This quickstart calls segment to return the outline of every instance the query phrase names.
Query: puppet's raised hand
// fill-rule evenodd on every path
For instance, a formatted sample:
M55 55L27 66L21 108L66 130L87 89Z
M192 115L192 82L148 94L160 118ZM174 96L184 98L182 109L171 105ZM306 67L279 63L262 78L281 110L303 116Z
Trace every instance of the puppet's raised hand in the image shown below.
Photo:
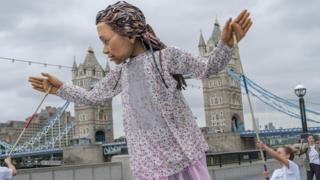
M232 18L229 18L225 24L225 25L221 34L221 40L226 43L227 43L229 47L233 47L233 43L232 38L233 40L232 33L232 27L231 22L232 24Z
M232 28L233 32L235 32L237 39L238 42L242 41L241 40L246 34L250 28L252 24L252 22L250 16L250 12L246 10L243 10L238 16L232 23Z
M252 22L250 18L250 14L247 10L243 10L233 22L231 19L231 18L227 21L222 32L221 37L222 40L230 46L228 47L233 47L234 43L233 37L232 36L233 32L236 34L237 40L239 43L241 40L246 34L250 28L252 24Z
M47 73L42 73L42 76L45 76L43 77L29 77L29 80L28 80L34 89L35 89L42 92L47 92L49 88L50 87L51 87L50 94L56 94L58 90L63 84L59 79L54 76L51 75Z

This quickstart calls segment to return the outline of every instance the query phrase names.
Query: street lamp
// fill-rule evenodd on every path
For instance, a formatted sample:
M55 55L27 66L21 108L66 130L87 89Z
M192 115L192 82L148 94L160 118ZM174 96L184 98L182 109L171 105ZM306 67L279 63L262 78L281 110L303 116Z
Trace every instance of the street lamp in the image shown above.
M306 88L302 85L300 84L296 86L294 90L295 93L299 98L300 111L301 115L302 127L303 132L301 136L301 138L306 138L308 135L307 123L306 116L305 105L303 96L306 94Z

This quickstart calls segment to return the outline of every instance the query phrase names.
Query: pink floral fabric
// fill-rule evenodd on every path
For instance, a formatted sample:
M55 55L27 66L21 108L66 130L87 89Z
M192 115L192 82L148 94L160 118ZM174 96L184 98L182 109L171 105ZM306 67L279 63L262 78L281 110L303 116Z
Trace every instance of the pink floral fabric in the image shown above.
M129 151L131 167L134 177L138 180L150 180L154 178L168 177L182 171L189 166L197 162L202 158L204 153L208 150L208 146L182 93L176 87L177 83L170 74L178 74L189 75L199 79L205 78L215 74L224 69L230 60L232 55L232 48L229 48L224 42L220 41L214 51L210 54L208 58L200 57L196 57L178 48L171 47L161 50L162 61L159 60L159 52L155 52L156 62L161 64L161 72L169 88L166 88L162 82L159 74L152 59L152 54L148 51L128 60L108 73L105 78L98 82L93 89L89 91L80 87L65 83L59 90L57 95L67 100L82 104L93 105L104 105L107 99L111 98L121 93L123 109L123 123Z
M205 153L204 155L201 159L196 161L194 164L190 165L184 169L182 171L172 175L165 177L154 178L151 180L211 180L211 178L208 171Z

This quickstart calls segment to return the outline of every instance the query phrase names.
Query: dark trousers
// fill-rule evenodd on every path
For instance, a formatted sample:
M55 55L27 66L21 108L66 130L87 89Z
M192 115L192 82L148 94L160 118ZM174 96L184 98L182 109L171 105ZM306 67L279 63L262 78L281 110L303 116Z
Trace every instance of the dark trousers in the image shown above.
M314 175L316 176L316 180L320 180L320 165L310 163L310 166L311 170L309 171L307 171L307 180L313 180Z

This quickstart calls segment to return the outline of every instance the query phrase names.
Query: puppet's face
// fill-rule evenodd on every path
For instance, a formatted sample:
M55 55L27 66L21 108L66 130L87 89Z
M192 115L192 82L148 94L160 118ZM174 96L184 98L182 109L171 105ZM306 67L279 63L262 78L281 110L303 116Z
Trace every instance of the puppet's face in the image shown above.
M131 39L127 37L122 36L115 32L114 32L110 26L103 22L97 24L97 29L100 40L102 41L104 45L103 52L104 54L108 55L109 59L115 63L117 64L121 64L121 63L132 55L134 49L135 39Z

